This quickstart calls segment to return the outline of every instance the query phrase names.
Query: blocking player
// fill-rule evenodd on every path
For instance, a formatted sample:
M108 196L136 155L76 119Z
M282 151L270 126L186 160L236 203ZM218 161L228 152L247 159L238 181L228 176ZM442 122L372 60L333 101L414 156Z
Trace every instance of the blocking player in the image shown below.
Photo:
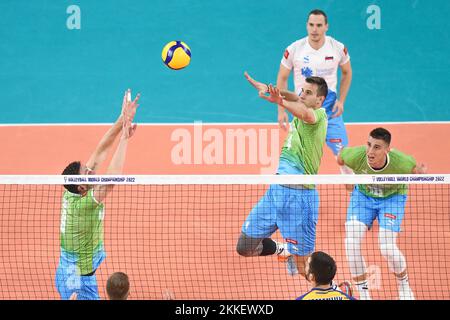
M314 186L297 186L271 185L265 194L251 211L242 227L242 231L237 244L237 252L244 257L257 256L263 256L276 254L280 256L290 256L300 274L305 275L304 267L307 257L313 252L315 244L316 228L318 217L319 198L318 193ZM323 145L325 141L327 121L325 110L321 107L328 90L325 80L319 77L310 77L305 80L300 96L294 93L285 91L280 92L277 88L254 80L246 73L246 79L258 90L260 97L279 105L291 112L294 116L292 123L293 128L290 132L282 149L277 174L317 174L323 152ZM273 241L270 237L278 228L288 244L283 244ZM268 92L269 96L264 95Z
M361 244L366 232L372 227L374 220L378 219L379 227L379 243L381 254L387 261L390 269L394 274L398 282L399 298L403 300L414 300L414 295L409 285L407 270L406 259L397 246L396 242L404 215L407 196L407 185L386 184L384 185L357 185L352 193L347 213L347 219L345 225L346 233L345 244L347 258L352 276L360 295L360 299L365 300L371 299L368 284L368 276L364 259L361 253ZM367 146L344 147L338 156L337 160L340 165L344 164L351 168L356 174L422 174L426 172L426 168L423 164L417 166L414 158L390 147L391 135L389 131L383 128L376 128L370 132L368 139Z
M64 185L66 190L63 194L61 216L60 232L61 250L59 263L56 274L56 287L62 299L66 300L75 295L78 300L98 300L99 296L97 282L95 273L106 256L103 243L103 230L104 208L103 202L115 185ZM132 102L127 99L129 91L124 94L121 114L112 127L106 132L87 162L83 164L79 161L72 162L63 171L62 175L80 175L95 174L95 170L104 162L116 138L120 134L120 139L108 168L106 174L122 174L128 142L136 130L136 125L132 123L138 105L139 95Z
M316 9L309 13L306 27L308 36L294 42L287 47L282 58L277 79L277 87L281 90L287 89L288 79L292 69L294 78L295 92L299 94L306 78L312 76L318 76L324 78L327 83L329 90L323 105L326 111L328 119L326 142L329 147L335 156L337 156L341 148L348 144L348 139L342 116L345 102L351 84L352 76L352 71L349 54L346 47L342 43L327 35L328 27L327 15L321 10ZM288 122L288 116L284 107L279 106L278 111L278 120L280 127L286 129ZM337 75L339 67L341 71L341 78L338 98L337 94L337 84L338 80ZM350 169L344 166L340 166L341 173L348 174L352 173Z

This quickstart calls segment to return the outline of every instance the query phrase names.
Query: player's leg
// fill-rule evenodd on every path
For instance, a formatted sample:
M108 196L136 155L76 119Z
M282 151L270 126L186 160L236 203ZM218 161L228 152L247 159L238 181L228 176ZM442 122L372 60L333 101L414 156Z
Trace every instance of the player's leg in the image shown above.
M276 216L277 206L280 205L276 200L279 186L272 185L252 210L245 221L242 227L240 236L237 243L236 250L239 255L247 257L252 256L279 254L284 254L286 247L270 239L270 236L277 230L276 221Z
M346 147L348 144L348 138L346 129L343 120L342 116L335 118L328 119L328 123L326 141L327 145L333 153L336 159L338 155L342 148ZM341 174L353 174L353 170L344 165L343 166L339 166Z
M305 263L314 250L315 246L316 232L316 227L318 220L319 198L317 190L313 189L296 189L286 188L285 206L278 214L277 221L281 234L288 244L288 251L292 254L292 258L288 262L288 270L290 274L295 274L290 263L295 263L294 267L299 275L305 276Z
M333 153L336 160L339 153L342 148L348 146L348 137L342 116L334 118L331 116L333 115L331 111L334 106L336 102L337 96L334 92L329 90L328 94L323 104L323 106L327 112L328 118L328 122L326 140L327 145ZM345 165L341 165L339 168L341 174L353 174L353 172L350 168ZM353 189L353 185L345 185L347 191L351 192Z
M246 257L253 256L263 256L276 254L280 256L284 256L289 254L287 250L287 246L286 244L275 241L270 238L257 238L251 237L247 235L243 232L241 232L236 248L237 252L242 256Z
M310 281L306 276L306 264L308 259L311 255L313 253L303 256L295 255L297 254L292 255L294 259L295 265L299 274L303 277L309 282Z
M387 260L390 271L393 272L397 280L399 292L399 298L402 300L414 300L414 294L410 287L408 277L406 260L403 254L397 246L397 238L404 215L404 210L406 202L406 196L402 195L397 195L386 199L380 200L379 222L380 226L379 237L379 245L382 256Z
M81 287L79 291L78 292L77 300L100 300L100 296L99 295L97 281L95 273L94 275L88 276L81 276Z
M373 200L355 189L352 194L347 212L347 220L345 224L346 235L345 236L345 245L346 255L353 281L359 293L361 300L370 300L369 286L368 282L369 276L367 273L366 263L361 250L361 244L364 238L366 231L371 227L376 215L376 211L372 208Z
M337 98L337 94L333 91L329 90L326 98L323 103L323 107L324 107L327 113L328 119L328 123L326 141L327 145L331 150L336 158L342 148L348 145L348 138L345 126L343 121L343 117L341 116L335 118L331 117L333 116L332 110L336 102ZM339 167L342 174L352 174L353 172L351 169L344 165Z
M55 280L56 287L59 294L62 300L68 300L72 294L80 289L81 285L79 271L74 263L71 263L62 256L59 263L56 273Z

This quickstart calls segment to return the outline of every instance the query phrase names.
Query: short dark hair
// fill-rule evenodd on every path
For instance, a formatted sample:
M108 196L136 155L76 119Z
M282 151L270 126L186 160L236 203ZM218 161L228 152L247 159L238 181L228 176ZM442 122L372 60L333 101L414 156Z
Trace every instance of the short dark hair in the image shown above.
M323 78L315 76L311 76L306 78L305 81L310 84L314 84L317 85L318 89L317 90L317 95L326 97L328 93L328 87L326 82Z
M388 144L386 145L390 145L391 141L391 133L387 130L383 128L379 127L374 129L370 132L370 135L372 138L382 140Z
M76 161L72 162L63 170L62 175L78 175L80 174L81 162L79 161ZM73 193L79 194L78 187L78 185L74 185L72 184L70 185L64 185L64 188L70 192Z
M313 275L316 283L319 285L324 285L331 284L332 280L333 280L337 270L336 264L333 258L329 255L321 251L317 251L312 254L310 259L309 268L309 273Z
M126 300L128 296L130 285L128 275L122 272L115 272L108 278L106 288L108 296L110 300Z
M319 9L315 9L311 11L308 15L308 20L311 15L320 15L324 16L325 20L325 24L328 24L328 21L327 16L325 12Z

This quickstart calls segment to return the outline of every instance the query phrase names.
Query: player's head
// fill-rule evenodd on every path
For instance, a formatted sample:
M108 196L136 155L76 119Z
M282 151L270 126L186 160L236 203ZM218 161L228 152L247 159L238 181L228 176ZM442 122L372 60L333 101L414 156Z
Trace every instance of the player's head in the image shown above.
M327 285L331 284L337 271L337 267L335 262L333 258L329 255L321 251L317 251L310 256L307 261L305 270L307 279L317 285Z
M302 88L302 91L300 95L300 99L307 107L311 108L316 109L321 107L328 93L328 87L326 82L323 78L319 77L312 76L305 79L305 82Z
M310 12L308 16L307 24L307 28L308 36L309 40L313 42L319 42L323 40L328 29L328 22L326 13L319 9L315 9Z
M383 128L376 128L371 131L369 135L367 144L366 153L367 159L370 166L374 168L382 168L386 164L387 158L387 154L389 153L390 149L391 135L389 131Z
M107 289L107 294L110 300L124 300L128 299L130 286L128 275L122 272L115 272L108 278L107 282L106 291Z
M62 175L85 175L94 174L95 172L90 169L79 161L75 161L73 162L72 162L63 170ZM89 187L88 185L77 185L72 184L68 185L64 185L65 189L72 193L78 194L82 194L86 192Z

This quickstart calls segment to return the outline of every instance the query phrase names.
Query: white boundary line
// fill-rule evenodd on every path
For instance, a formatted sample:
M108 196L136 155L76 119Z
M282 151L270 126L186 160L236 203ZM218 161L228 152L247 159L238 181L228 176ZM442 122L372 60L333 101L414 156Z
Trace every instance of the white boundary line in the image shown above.
M13 185L33 185L50 184L54 185L73 184L104 184L127 185L228 185L232 184L239 185L261 185L276 184L293 185L316 184L417 184L450 184L450 174L405 175L345 175L336 174L332 175L113 175L100 175L96 176L90 175L71 175L67 176L59 175L0 175L0 185L12 184Z
M232 126L273 125L277 125L277 123L265 122L253 122L231 123L225 123L203 122L199 121L197 122L175 123L142 123L136 122L140 126L192 126L196 125L209 126ZM14 124L0 124L0 127L12 127L55 126L109 126L114 123L40 123L22 124L16 123ZM425 124L450 124L450 121L411 121L409 122L349 122L344 124L349 126L356 125L398 125L407 124L405 125L414 124L420 125Z

